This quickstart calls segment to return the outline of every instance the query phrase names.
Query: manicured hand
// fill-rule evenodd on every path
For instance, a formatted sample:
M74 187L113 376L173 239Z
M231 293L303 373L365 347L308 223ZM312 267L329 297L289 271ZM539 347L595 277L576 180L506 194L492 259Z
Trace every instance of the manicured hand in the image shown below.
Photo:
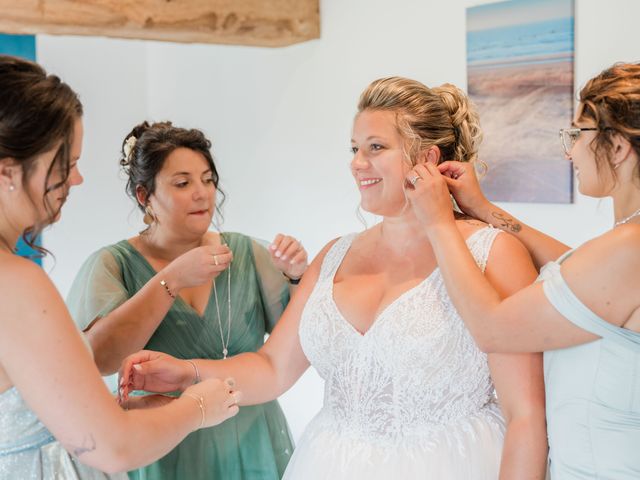
M119 373L119 395L122 403L127 401L129 393L134 390L142 390L157 393L165 393L184 389L195 381L195 372L193 365L186 361L178 359L165 353L146 350L142 350L124 358Z
M438 165L438 170L442 174L451 194L462 211L467 214L477 218L481 218L480 212L483 208L490 204L482 192L476 173L475 166L467 162L451 161L446 161Z
M292 279L297 279L301 277L306 270L308 263L307 252L299 241L289 235L277 234L269 249L274 265L287 276Z
M233 253L227 245L205 245L193 249L183 254L171 262L163 271L163 275L169 286L173 290L178 291L183 288L189 288L205 284L215 278L222 272L228 268L233 258Z
M242 397L241 392L234 389L234 383L233 379L228 379L224 381L217 379L208 379L187 388L184 392L182 396L191 397L190 401L196 401L194 397L203 399L204 409L204 421L201 427L209 427L217 425L234 416L238 413L239 409L238 403L240 402Z
M455 223L450 196L446 180L435 165L429 163L417 164L406 176L405 193L416 216L427 229L426 232L435 227Z

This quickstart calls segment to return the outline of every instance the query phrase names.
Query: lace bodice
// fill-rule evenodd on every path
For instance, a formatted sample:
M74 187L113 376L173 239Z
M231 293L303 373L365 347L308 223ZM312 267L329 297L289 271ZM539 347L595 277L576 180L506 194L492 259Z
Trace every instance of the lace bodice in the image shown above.
M479 350L451 302L438 268L420 283L399 297L382 312L364 336L354 329L341 314L333 299L333 279L356 234L352 234L337 241L327 253L322 265L318 280L302 314L299 332L301 343L306 356L325 381L325 389L323 409L343 435L384 442L415 437L427 437L433 429L443 430L448 425L486 410L495 416L494 393L486 355ZM488 227L477 231L468 238L467 243L479 266L484 270L491 245L498 231Z

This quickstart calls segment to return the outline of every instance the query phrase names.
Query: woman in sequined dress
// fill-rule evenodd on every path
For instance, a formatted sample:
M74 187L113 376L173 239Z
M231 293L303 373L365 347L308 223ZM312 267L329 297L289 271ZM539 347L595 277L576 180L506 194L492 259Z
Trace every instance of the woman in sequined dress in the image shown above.
M55 75L48 75L38 64L7 56L0 56L0 303L2 307L0 318L0 479L36 480L126 478L122 471L149 463L163 455L195 429L217 424L238 413L236 393L228 384L219 380L210 380L188 387L178 399L167 404L159 397L144 397L132 403L131 407L161 405L156 408L126 411L120 408L105 386L94 363L91 352L73 323L61 297L45 272L32 261L16 256L14 248L22 234L30 245L42 228L56 221L71 188L83 182L77 166L82 145L82 106L75 92Z

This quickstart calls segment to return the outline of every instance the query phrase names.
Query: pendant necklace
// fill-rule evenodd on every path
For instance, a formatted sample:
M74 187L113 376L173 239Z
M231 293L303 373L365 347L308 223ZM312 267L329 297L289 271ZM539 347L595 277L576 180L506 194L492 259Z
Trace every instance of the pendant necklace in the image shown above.
M615 222L614 228L619 226L620 225L625 224L630 220L635 217L640 215L640 209L638 209L630 215L619 221Z
M231 265L227 269L227 305L228 309L227 322L227 330L226 341L223 332L219 303L216 285L216 279L213 280L214 295L216 306L218 324L222 347L223 359L226 359L228 354L228 349L230 337L231 323L231 304L230 285L231 273L230 275Z

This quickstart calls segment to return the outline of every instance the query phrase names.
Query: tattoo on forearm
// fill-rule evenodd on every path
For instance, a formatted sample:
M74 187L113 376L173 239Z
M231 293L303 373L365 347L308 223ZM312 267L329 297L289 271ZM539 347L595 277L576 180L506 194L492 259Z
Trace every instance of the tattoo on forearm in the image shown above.
M508 217L504 215L500 212L492 212L492 216L500 222L501 222L498 227L511 232L516 233L520 232L522 228L521 224L517 223L513 218Z
M80 446L74 445L69 444L65 446L66 450L70 452L73 456L78 457L85 453L93 451L96 449L96 443L94 437L90 434L84 438L82 443Z

